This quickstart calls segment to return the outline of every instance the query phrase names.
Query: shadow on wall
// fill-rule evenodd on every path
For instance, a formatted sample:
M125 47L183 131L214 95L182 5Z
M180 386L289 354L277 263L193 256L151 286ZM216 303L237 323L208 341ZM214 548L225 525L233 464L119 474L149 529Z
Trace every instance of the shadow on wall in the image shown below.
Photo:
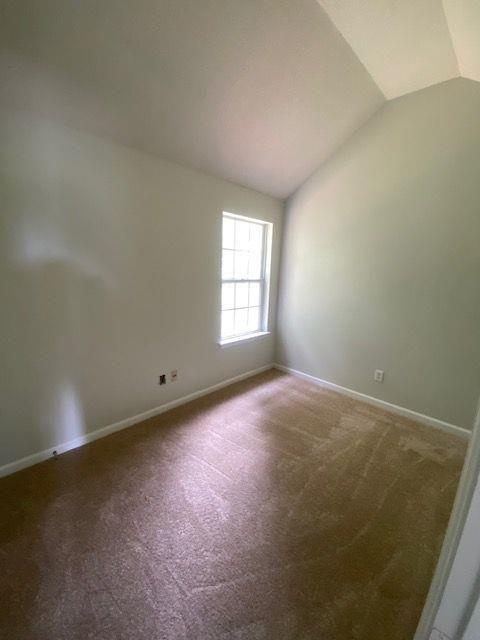
M79 373L79 362L82 358L75 327L79 320L78 315L73 319L73 311L70 305L70 287L75 287L77 293L81 286L65 264L53 264L8 272L9 290L3 297L5 308L2 321L3 362L5 367L2 385L2 449L1 464L73 439L85 433L86 429Z
M19 130L21 122L15 121L6 124L4 192L0 217L0 281L2 293L1 335L2 345L2 441L0 465L73 439L87 431L84 392L86 378L96 374L88 365L89 357L97 343L107 338L106 299L114 290L113 270L106 267L113 250L114 237L101 215L102 202L73 180L69 180L65 166L69 150L50 126L36 128L26 119L23 132ZM91 225L92 211L98 215L97 225Z

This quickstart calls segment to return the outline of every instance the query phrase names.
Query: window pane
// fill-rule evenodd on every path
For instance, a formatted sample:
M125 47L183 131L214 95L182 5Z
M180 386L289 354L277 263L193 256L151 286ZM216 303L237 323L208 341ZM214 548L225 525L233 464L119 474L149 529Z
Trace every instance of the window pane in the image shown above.
M250 283L249 288L249 306L259 306L260 304L260 283Z
M222 243L223 248L234 249L234 233L235 221L232 219L224 216L223 221L223 245Z
M249 256L248 252L240 251L234 251L235 256L234 260L235 262L234 275L235 279L248 279L249 275Z
M223 338L231 336L234 334L234 310L228 310L226 311L222 311L221 334Z
M249 241L250 223L236 219L235 224L235 249L240 250L249 250Z
M235 294L235 308L248 307L249 303L249 283L238 283L234 285L236 289Z
M266 316L263 309L265 280L265 244L270 227L265 223L251 222L246 219L225 214L222 220L222 276L223 280L221 294L221 337L225 340L238 337L243 337L262 330Z
M258 224L250 224L250 251L260 254L263 249L263 226Z
M229 309L234 309L234 296L235 292L234 287L236 286L232 283L224 283L222 286L222 310Z
M243 334L248 332L248 309L238 309L234 311L235 315L235 334Z
M248 331L260 331L260 311L259 307L252 307L248 309Z
M222 279L233 279L234 256L234 252L230 250L223 250L222 255Z
M253 253L249 255L250 257L248 269L248 277L251 279L261 279L261 254Z

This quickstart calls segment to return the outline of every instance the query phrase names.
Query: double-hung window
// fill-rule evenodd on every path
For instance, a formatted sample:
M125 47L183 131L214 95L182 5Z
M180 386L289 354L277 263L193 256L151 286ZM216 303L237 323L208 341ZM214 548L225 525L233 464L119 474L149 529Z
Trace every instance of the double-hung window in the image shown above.
M222 230L222 283L221 306L221 344L229 343L264 334L268 331L268 314L269 280L272 224L267 222L224 212Z

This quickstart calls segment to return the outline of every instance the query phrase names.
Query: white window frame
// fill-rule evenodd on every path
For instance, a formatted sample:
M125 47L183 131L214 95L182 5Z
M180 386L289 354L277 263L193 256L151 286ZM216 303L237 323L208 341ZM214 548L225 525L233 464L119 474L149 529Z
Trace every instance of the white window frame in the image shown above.
M262 252L261 275L259 279L223 279L222 274L220 280L220 302L219 306L220 314L220 327L218 343L222 346L226 346L245 342L261 338L270 334L269 327L270 279L273 227L273 223L263 220L223 211L221 219L221 257L223 254L223 222L224 218L230 218L236 220L240 220L261 225L263 229L263 247ZM238 283L241 282L260 282L260 326L259 330L223 338L221 336L221 322L222 306L221 302L222 292L222 285L225 283Z

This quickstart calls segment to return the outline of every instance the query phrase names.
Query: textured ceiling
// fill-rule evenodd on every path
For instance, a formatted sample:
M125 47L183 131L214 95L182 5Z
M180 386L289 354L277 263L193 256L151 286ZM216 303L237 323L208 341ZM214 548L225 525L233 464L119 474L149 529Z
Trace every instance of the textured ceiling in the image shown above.
M31 110L143 150L282 198L290 194L388 99L461 75L480 81L480 0L367 0L135 0L2 0L0 4L0 106Z

